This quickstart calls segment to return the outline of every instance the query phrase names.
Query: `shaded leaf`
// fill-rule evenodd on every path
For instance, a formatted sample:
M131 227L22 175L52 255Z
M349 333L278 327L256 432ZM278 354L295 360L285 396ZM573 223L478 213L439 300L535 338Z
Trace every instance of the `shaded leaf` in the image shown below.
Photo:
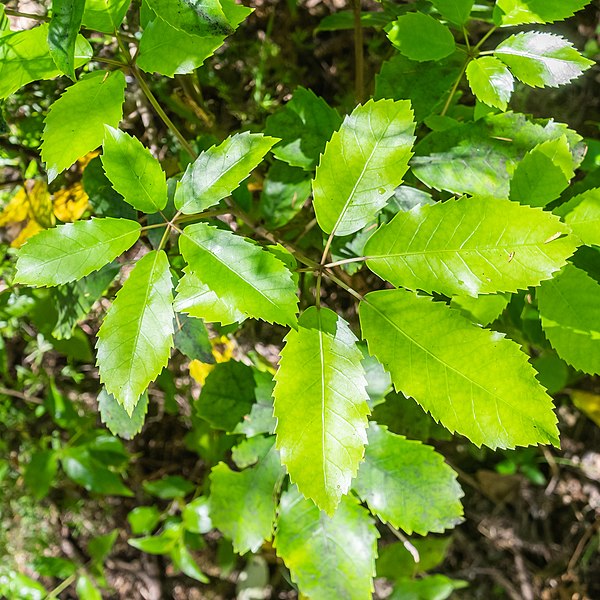
M133 439L142 430L147 414L149 403L148 393L143 393L130 416L123 406L110 394L103 388L98 397L98 408L101 420L106 426L112 434L127 440Z
M344 320L329 309L312 307L302 313L297 330L291 330L286 337L278 371L276 375L274 414L277 419L276 434L282 463L286 466L291 479L296 484L303 495L311 499L328 514L333 514L343 494L347 492L363 457L366 433L368 409L365 377L361 353L356 344L357 340Z
M57 453L53 450L39 450L32 455L23 475L25 483L30 490L33 497L38 501L44 498L48 493L55 479L58 467L58 458Z
M154 11L158 15L173 27L189 34L200 36L221 35L228 35L234 31L229 23L218 0L148 0L148 4Z
M183 498L193 492L196 486L188 480L180 476L166 476L161 479L153 481L145 481L142 486L146 492L154 496L164 500L168 500L176 498Z
M484 444L492 448L508 448L543 443L558 444L558 433L552 402L535 378L535 372L518 346L498 333L485 330L472 324L459 313L441 304L403 290L386 290L369 293L360 304L361 328L369 346L369 351L376 356L390 373L396 389L412 397L437 420L452 432L456 431L466 436L478 446Z
M52 0L52 17L49 24L48 33L48 47L53 60L60 71L75 81L75 61L77 37L80 29L85 6L85 0Z
M434 6L444 18L458 25L462 25L467 22L474 4L474 0L430 0Z

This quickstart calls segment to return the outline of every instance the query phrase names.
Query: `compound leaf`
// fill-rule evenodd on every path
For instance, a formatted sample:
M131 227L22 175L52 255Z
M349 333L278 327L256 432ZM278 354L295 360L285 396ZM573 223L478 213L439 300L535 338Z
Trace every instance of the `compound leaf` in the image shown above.
M514 79L510 71L505 64L496 58L491 56L484 56L470 62L467 67L466 72L467 78L472 91L478 100L490 106L505 110L510 99L514 88Z
M560 274L550 281L544 282L537 292L538 304L543 329L548 339L561 358L577 369L592 374L600 374L600 284L584 271L572 265L567 265Z
M388 37L394 46L404 55L413 61L431 61L443 59L453 53L455 49L455 42L452 34L446 26L432 16L419 12L415 12L400 16L396 21L392 23L387 33Z
M372 596L378 533L368 511L360 505L352 495L343 497L335 514L329 517L308 500L304 499L294 487L282 494L279 510L274 545L278 554L290 570L292 578L311 600L330 600L334 598L343 598L347 600L369 600Z
M400 184L407 169L414 137L415 124L409 101L396 101L384 99L377 101L370 100L364 105L360 105L345 119L339 131L333 134L324 151L313 182L314 204L317 220L322 230L339 236L354 233L372 221L378 212L386 203Z
M451 431L463 434L478 446L484 444L492 448L510 448L541 443L558 444L558 432L551 399L535 379L535 371L517 345L500 334L475 326L458 312L440 303L404 290L384 290L369 293L360 304L361 327L371 353L375 355L390 373L396 389L413 398L438 421Z
M290 331L286 337L274 390L274 414L277 419L276 434L282 463L286 466L291 478L303 495L309 498L330 515L334 513L342 495L346 493L363 457L366 434L368 408L365 376L361 352L356 344L357 340L346 322L331 310L311 307L300 316L298 329Z
M3 35L0 45L0 98L5 98L26 84L36 80L45 79L51 79L61 74L61 70L56 65L50 53L48 42L49 27L46 23L32 29ZM92 49L88 41L79 34L76 38L74 53L74 66L78 67L88 62L92 55Z
M122 106L124 101L125 77L121 71L106 72L97 71L88 74L67 89L58 100L53 103L45 120L41 150L42 159L46 164L49 182L53 180L63 171L71 166L77 159L100 146L104 137L104 125L117 126L122 117Z
M159 163L142 144L138 139L110 126L106 126L103 144L103 153L101 158L104 170L114 189L123 196L124 200L136 209L150 214L161 210L167 205L167 187L165 175Z
M278 139L258 134L245 132L231 136L219 145L202 152L195 162L189 165L175 193L175 207L184 214L194 214L216 204L224 198L230 195L249 174L262 160L265 155Z
M235 552L241 554L258 551L265 540L271 540L276 513L276 498L275 489L283 474L278 455L271 442L268 450L256 464L239 472L235 472L222 462L213 467L210 476L210 514L213 524L232 540Z
M594 62L582 56L567 40L555 34L538 32L522 32L512 36L500 44L496 49L494 53L500 60L510 67L511 71L520 81L534 87L555 87L568 83L592 66Z
M18 256L16 282L38 286L51 286L63 284L82 278L109 263L136 242L140 234L141 227L137 222L125 219L103 218L91 218L90 220L64 224L51 229L42 231L33 237L20 249Z
M460 498L464 495L456 480L456 474L444 461L443 457L431 447L390 432L386 428L371 422L368 431L368 442L365 457L353 486L361 499L366 502L372 512L386 522L411 534L415 532L422 535L432 532L440 533L460 522L463 512Z
M397 286L451 295L464 293L474 295L513 291L537 285L543 280L548 279L566 263L566 259L575 251L578 241L558 217L542 210L522 206L509 200L464 198L418 207L410 211L398 213L391 222L379 228L368 241L364 250L368 258L367 265L373 272Z
M167 255L162 251L151 251L137 262L108 312L98 333L97 360L101 379L108 393L112 394L131 416L141 395L167 364L173 343L173 328L174 314L172 306L172 284Z
M48 45L50 53L57 67L66 75L75 81L75 56L77 36L81 25L86 0L52 0L52 17L49 24L48 35Z
M290 272L283 263L271 253L246 239L227 231L217 229L204 223L197 223L185 228L179 240L180 249L192 272L223 302L248 316L282 324L295 324L298 299L296 295L296 289Z

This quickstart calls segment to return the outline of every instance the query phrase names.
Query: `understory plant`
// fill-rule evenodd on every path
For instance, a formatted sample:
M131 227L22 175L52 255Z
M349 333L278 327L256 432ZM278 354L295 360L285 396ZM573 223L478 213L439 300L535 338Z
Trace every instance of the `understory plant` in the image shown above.
M60 78L60 95L47 88L41 139L28 145L34 154L17 195L28 200L29 233L19 241L10 294L38 294L48 308L45 325L50 339L71 340L93 307L103 307L94 349L101 387L98 397L100 419L113 434L129 439L142 429L155 384L163 389L174 355L215 364L214 339L250 335L261 320L259 339L281 341L279 362L240 355L207 368L199 397L188 399L197 431L228 433L221 447L198 450L210 470L201 484L175 476L145 484L147 493L172 503L167 511L143 505L130 512L131 545L147 553L167 555L187 576L209 582L192 555L210 530L219 530L238 554L257 553L270 542L304 598L361 600L372 596L380 531L387 526L399 537L445 532L464 518L457 475L439 452L419 439L460 437L493 450L560 442L552 393L556 390L547 356L571 373L600 374L600 284L598 278L600 203L598 161L586 156L587 142L566 124L511 111L513 89L566 86L594 65L552 26L584 8L591 0L440 0L382 3L363 12L359 1L322 21L322 31L354 31L356 102L347 98L335 107L306 87L298 86L261 127L254 124L215 135L186 136L156 91L172 78L193 73L241 32L252 10L232 0L113 0L55 0L33 28L13 32L6 17L0 20L0 89L9 135L19 141L10 99L25 85ZM103 430L90 427L79 443L62 447L56 440L34 455L28 478L44 497L59 468L93 493L131 496L120 477L129 459L121 443ZM393 598L444 598L463 583L439 576L414 579L414 567L397 573ZM122 125L141 95L167 128L164 148L150 148ZM81 598L96 598L104 582L101 565L115 538L98 550L99 562L66 570ZM80 213L62 218L43 204L78 185L89 200ZM373 82L366 77L365 36L387 50ZM536 315L536 346L524 324L524 314ZM75 432L80 421L54 413Z

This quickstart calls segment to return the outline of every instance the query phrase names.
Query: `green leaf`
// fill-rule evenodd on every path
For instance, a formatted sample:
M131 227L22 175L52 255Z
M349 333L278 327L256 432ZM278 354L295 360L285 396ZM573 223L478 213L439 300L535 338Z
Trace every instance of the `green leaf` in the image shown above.
M84 277L106 265L133 245L140 235L141 226L136 222L123 219L103 218L93 218L89 220L64 224L54 228L42 231L30 239L21 249L18 256L16 281L23 284L39 286L52 286L67 283Z
M373 513L396 528L401 528L410 535L414 532L424 535L430 532L441 532L454 526L461 521L463 510L459 499L464 495L456 480L456 473L446 465L442 456L431 447L392 433L371 421L368 432L368 443L364 461L352 486Z
M210 423L213 428L219 429L231 432L250 411L255 399L254 389L255 383L252 368L242 363L235 361L228 361L223 363L218 363L208 375L202 389L199 397L194 403L194 409L197 415Z
M93 580L87 575L81 574L78 578L76 586L76 592L79 600L102 600L102 596L100 591L96 586Z
M568 186L570 181L574 176L573 158L571 154L568 141L566 135L554 140L550 140L538 145L529 152L517 166L510 184L510 199L523 204L542 207L557 199Z
M60 173L71 166L77 159L100 146L104 137L104 124L117 127L122 117L122 106L124 101L125 77L121 71L96 71L86 75L66 90L51 106L46 117L41 146L41 156L46 166L49 182L53 181Z
M339 131L335 133L325 148L313 182L314 206L318 223L323 231L340 236L354 233L372 221L378 212L386 203L400 184L407 169L413 143L415 126L409 101L371 100L364 105L360 105L345 119Z
M158 160L154 158L138 139L110 126L105 126L105 134L103 144L103 153L101 159L106 174L116 191L123 196L124 200L138 210L148 213L154 213L164 209L167 203L167 189L166 178Z
M290 166L284 162L276 161L271 167L263 183L259 207L261 216L269 229L276 229L283 226L293 219L295 215L301 211L311 192L311 183L310 178L306 172L299 168Z
M446 295L463 294L474 296L481 294L514 291L536 285L549 278L563 266L576 249L578 241L555 215L541 210L522 206L508 200L467 198L463 197L398 213L391 222L379 228L366 244L367 266L379 276L397 286L429 292L435 291Z
M143 486L144 490L149 494L164 500L169 500L177 498L183 498L193 492L196 486L188 480L180 476L166 476L161 479L153 481L144 481Z
M273 393L274 383L272 375L268 372L254 370L255 390L256 401L252 406L249 414L245 415L243 419L234 429L234 433L241 433L245 435L249 438L264 433L273 434L276 426L276 420L273 414Z
M449 579L446 575L435 574L419 579L402 578L397 580L392 595L388 597L391 600L445 600L453 595L454 590L461 589L468 587L467 581Z
M186 268L177 288L177 294L174 304L175 311L187 314L193 317L200 318L207 322L220 322L223 326L244 321L245 314L236 308L237 303L235 299L219 297L192 272Z
M183 354L191 360L199 360L205 363L213 363L215 360L212 353L212 346L210 342L208 331L202 320L198 319L190 318L185 315L179 315L177 318L178 326L174 338L175 347Z
M321 19L314 33L325 31L336 31L354 29L354 14L352 10L341 10L328 15ZM370 27L381 29L386 26L394 18L383 12L361 12L360 16L363 29Z
M462 25L467 22L474 4L474 0L430 0L434 6L444 18L458 25Z
M87 549L88 553L92 560L92 564L97 565L102 565L105 561L111 552L118 536L119 530L117 528L111 532L103 535L96 536L89 541Z
M494 321L501 315L511 299L511 294L490 294L476 297L458 295L453 297L451 303L451 307L460 310L468 319L485 327Z
M57 67L75 82L75 58L77 37L80 29L85 6L85 0L52 0L52 17L49 24L48 35L48 45L50 53Z
M527 152L539 144L566 135L573 158L574 166L578 166L583 158L585 147L582 143L582 138L563 124L550 120L529 121L525 115L509 113L485 117L475 122L469 122L429 134L416 148L416 154L411 163L413 174L429 187L446 190L456 194L467 194L484 197L509 198L511 174Z
M585 192L579 197L578 202L574 209L566 215L565 220L568 225L577 236L581 239L584 244L600 246L600 188L595 188Z
M108 393L112 394L125 409L131 416L141 395L167 364L173 344L173 332L172 283L167 256L163 251L151 251L138 261L110 308L98 333L97 360L101 379Z
M127 518L133 534L135 535L151 533L157 526L160 520L160 512L156 506L152 505L153 506L142 506L134 508L128 515Z
M182 539L171 551L171 557L176 567L182 571L186 575L202 583L209 583L209 579L200 569L192 555L186 547Z
M0 44L0 98L6 98L23 86L33 81L51 79L61 74L50 54L48 39L49 27L46 23L32 29L3 35ZM88 41L80 35L76 37L74 55L74 66L78 67L88 62L92 55L92 49Z
M228 21L218 0L148 0L148 4L152 10L174 28L192 35L202 36L227 35L232 33L233 29Z
M332 516L342 496L346 493L363 457L369 408L367 403L366 380L362 360L362 354L356 344L357 340L345 321L329 309L312 307L302 313L297 330L291 330L286 337L278 371L276 375L274 414L277 419L276 434L282 463L286 466L291 479L305 497L312 499L322 509Z
M503 111L506 109L514 88L514 79L508 68L499 60L491 56L484 56L470 62L467 67L466 72L467 78L472 91L478 100L490 106L498 108Z
M280 110L267 118L265 133L281 139L272 150L274 156L290 165L310 170L316 166L320 156L334 131L338 129L342 121L338 111L329 106L326 101L309 90L299 86L295 91L291 100Z
M387 545L381 549L376 565L377 571L377 577L384 577L393 581L405 576L412 577L417 574L431 570L441 564L444 560L452 541L452 536L442 537L429 536L424 538L413 538L409 541L419 554L419 562L415 564L415 559L406 547L403 542L397 542Z
M86 0L83 18L83 25L88 28L106 33L113 34L120 26L130 5L131 0Z
M106 426L112 434L127 440L131 439L141 432L146 418L149 404L149 399L147 393L143 393L130 416L123 406L110 394L103 388L98 397L98 407L101 420Z
M262 160L265 155L277 140L271 137L244 132L228 138L218 146L214 146L201 153L194 163L189 165L175 193L175 207L184 214L194 214L202 211L216 204L231 194L249 174Z
M73 481L91 492L106 495L113 495L130 497L134 495L123 483L120 477L114 472L110 470L100 462L92 457L89 451L86 447L80 446L69 448L63 451L61 462L63 468L67 476Z
M39 450L34 453L23 474L25 483L30 490L33 497L38 501L44 498L48 494L49 490L53 483L56 476L58 465L58 460L57 453L53 450Z
M497 24L504 26L538 23L549 23L569 18L576 12L580 10L590 3L590 0L497 0L494 15L494 19Z
M330 600L337 598L348 600L369 600L372 596L378 533L367 510L360 506L353 496L344 496L335 514L331 518L321 511L310 501L303 498L293 487L283 494L280 503L274 545L278 554L290 570L292 578L307 597L313 600Z
M158 16L145 27L139 45L139 51L136 63L139 68L149 73L159 73L168 77L173 77L177 74L185 74L194 71L224 43L225 36L221 35L198 36L189 34L173 27Z
M179 239L180 250L189 266L190 271L200 279L217 297L219 301L249 316L271 322L294 325L296 321L297 303L296 289L291 274L284 264L271 253L248 240L231 232L217 229L204 223L198 223L186 227Z
M153 536L147 536L128 540L129 545L146 553L154 555L160 555L170 553L180 540L181 531L177 526L166 530L159 535Z
M561 358L577 369L590 374L600 374L600 284L589 276L586 272L571 265L567 265L560 274L550 281L544 282L537 292L538 304L544 333Z
M404 55L410 59L421 62L439 60L448 56L455 51L455 43L452 34L448 28L439 21L431 16L420 12L415 12L400 16L387 31L387 35L392 44Z
M210 516L210 500L205 496L201 496L194 499L192 502L188 503L182 511L182 520L184 528L191 533L202 534L206 534L213 528Z
M509 66L514 75L522 82L534 87L555 87L568 83L592 66L594 62L582 56L567 40L555 34L538 32L522 32L512 36L500 44L494 52L497 57Z
M213 524L232 540L235 551L240 554L258 551L265 540L271 540L276 511L276 498L275 489L283 474L277 452L273 448L271 439L271 446L257 464L240 472L234 472L228 466L221 462L212 469L210 476L210 514Z
M380 72L375 79L375 88L374 99L389 98L396 100L407 99L411 101L416 121L420 122L433 113L441 112L453 85L460 74L464 64L464 58L457 52L444 59L429 63L426 69L418 62L410 60L398 53L383 64Z
M483 444L492 448L510 448L541 443L558 444L558 433L552 402L535 378L535 372L518 346L498 333L485 330L471 323L458 312L430 299L402 290L386 290L369 293L360 304L361 328L371 351L390 373L396 389L413 398L438 421L451 431L463 434L479 447Z

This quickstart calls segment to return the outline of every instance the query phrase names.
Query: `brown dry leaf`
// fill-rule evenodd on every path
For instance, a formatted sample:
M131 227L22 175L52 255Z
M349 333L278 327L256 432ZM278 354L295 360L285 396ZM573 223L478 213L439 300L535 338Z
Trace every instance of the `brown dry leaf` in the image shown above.
M79 182L67 188L57 191L54 195L54 214L61 222L71 222L79 220L88 208L89 204L89 198L81 183Z

